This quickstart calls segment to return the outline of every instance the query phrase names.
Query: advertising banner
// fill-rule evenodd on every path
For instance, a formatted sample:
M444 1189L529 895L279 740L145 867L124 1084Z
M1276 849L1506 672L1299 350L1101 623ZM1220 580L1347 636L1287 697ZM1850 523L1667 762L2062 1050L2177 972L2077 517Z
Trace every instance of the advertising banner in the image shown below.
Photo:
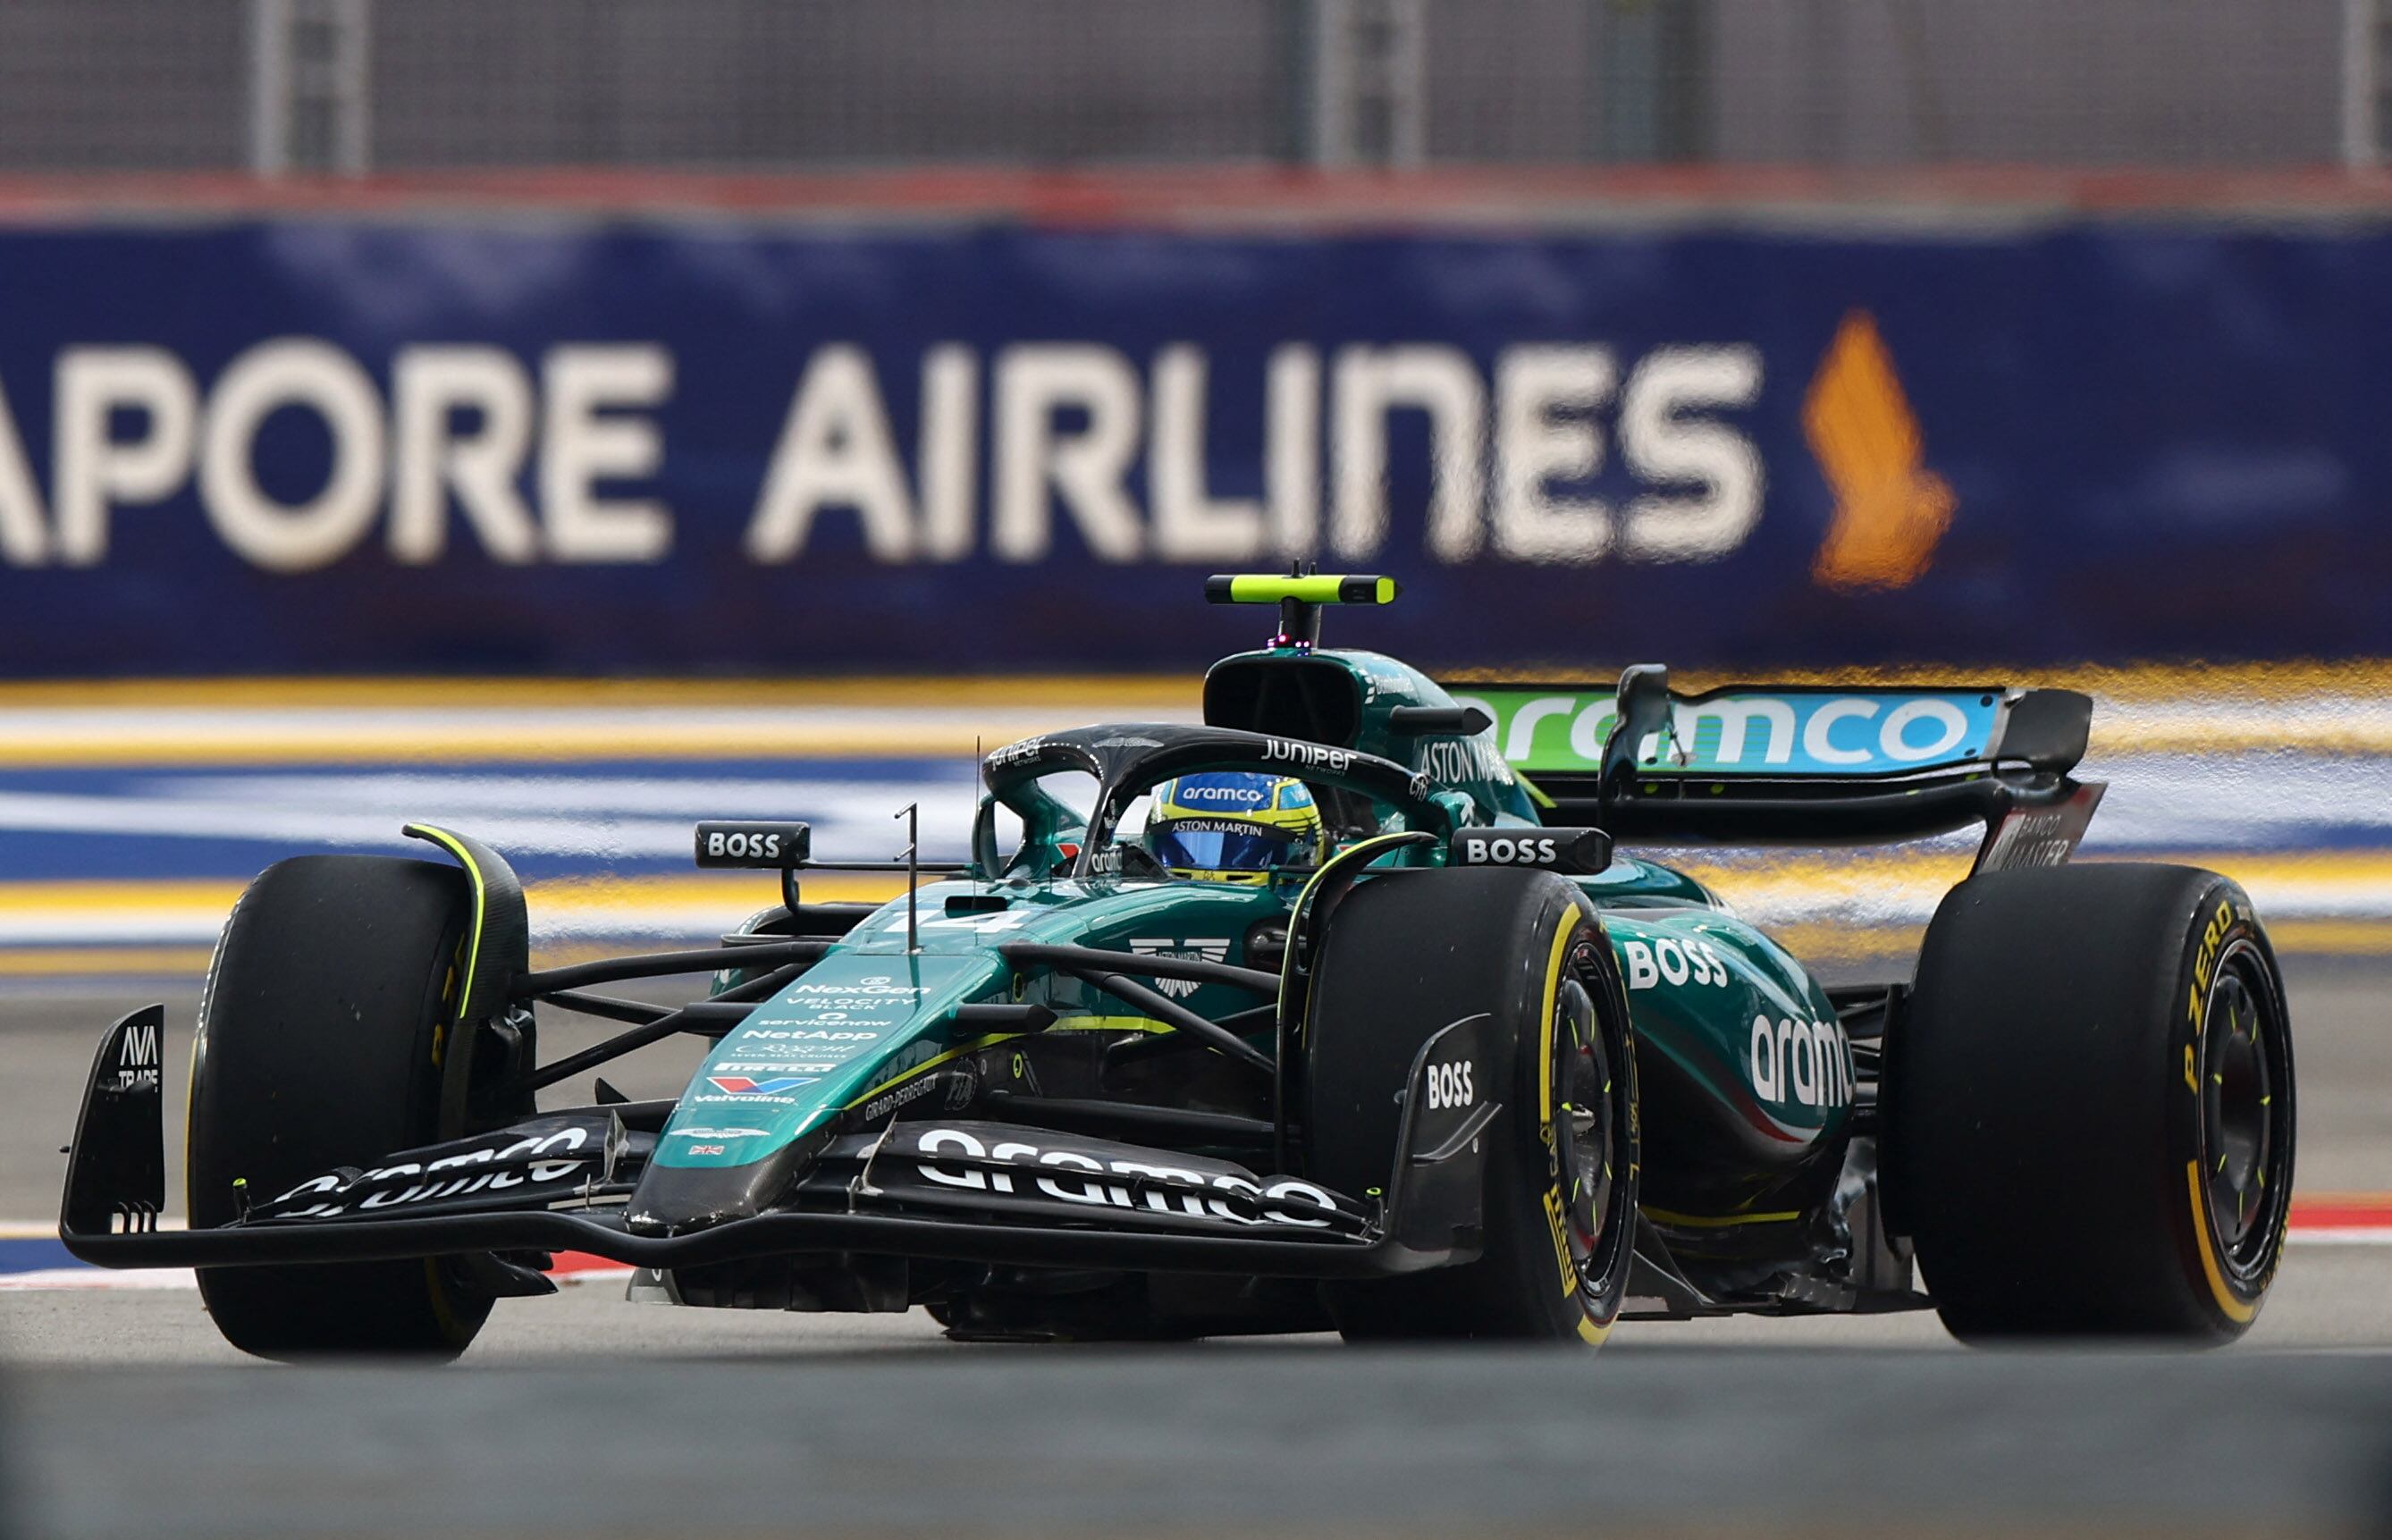
M2392 232L2126 223L1859 238L1753 231L1251 235L1014 226L588 222L462 216L11 227L0 248L0 675L530 672L654 674L1177 670L1258 636L1267 619L1200 602L1200 576L1306 561L1403 580L1395 607L1331 618L1331 641L1383 647L1431 667L1586 679L1643 659L1694 668L2392 655Z

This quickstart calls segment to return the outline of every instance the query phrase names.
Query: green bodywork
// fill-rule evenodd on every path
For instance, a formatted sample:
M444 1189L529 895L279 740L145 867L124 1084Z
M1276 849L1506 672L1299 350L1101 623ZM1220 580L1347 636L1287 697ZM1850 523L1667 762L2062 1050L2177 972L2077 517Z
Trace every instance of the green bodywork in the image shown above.
M722 1039L695 1076L657 1145L655 1163L667 1168L745 1166L856 1109L877 1118L943 1062L1004 1042L957 1025L955 1008L968 1003L1030 1002L1049 1006L1060 1018L1048 1032L1152 1030L1153 1025L1076 979L1039 970L1019 972L994 949L1016 940L1174 953L1254 966L1248 941L1258 926L1286 917L1302 887L1299 874L1258 886L1130 876L1031 879L1015 870L922 885L912 899L919 950L907 951L907 899L902 896L869 914L812 967ZM1574 878L1604 922L1628 989L1647 1099L1646 1190L1651 1208L1688 1223L1722 1225L1759 1216L1793 1184L1814 1191L1840 1147L1850 1117L1852 1068L1848 1046L1825 992L1800 964L1690 876L1624 853L1601 874ZM1433 799L1468 824L1533 823L1532 794L1501 754L1496 731L1409 735L1390 724L1396 707L1452 708L1453 697L1413 668L1374 653L1287 649L1241 654L1230 665L1345 669L1361 706L1350 745L1425 773ZM1210 984L1180 988L1179 1002L1214 1020L1254 1006L1252 995ZM1050 817L1027 819L1026 843L1054 845L1086 836L1060 804ZM1654 1127L1659 1105L1691 1099L1685 1157L1673 1163L1670 1131ZM1444 848L1411 846L1406 863L1441 863Z

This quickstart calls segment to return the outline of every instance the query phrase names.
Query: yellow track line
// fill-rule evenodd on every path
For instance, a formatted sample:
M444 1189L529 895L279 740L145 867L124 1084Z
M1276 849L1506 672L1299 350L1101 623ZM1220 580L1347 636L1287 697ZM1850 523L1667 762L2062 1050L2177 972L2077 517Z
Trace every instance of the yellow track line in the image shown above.
M1193 675L1031 675L922 677L617 679L368 677L251 678L221 679L121 679L84 680L16 680L0 682L0 709L144 708L189 709L545 707L676 707L680 708L934 706L962 704L1073 707L1091 702L1142 700L1192 709L1200 684Z
M1030 732L980 731L961 723L952 726L820 727L757 722L642 732L613 724L443 723L439 727L300 726L262 734L167 733L119 734L98 732L67 738L0 740L0 766L196 766L302 763L557 763L608 759L708 761L736 758L828 758L970 756ZM1070 718L1059 714L1052 726L1067 726Z
M636 902L657 905L724 903L745 913L778 901L772 874L727 873L721 874L666 874L553 878L526 885L534 911L559 909L580 912ZM58 911L228 909L247 883L244 879L181 878L154 880L71 880L0 883L0 913ZM808 874L802 886L808 898L841 900L885 898L902 890L902 877L849 874Z
M0 681L0 707L149 706L190 708L550 706L934 705L966 702L1072 707L1095 701L1142 699L1192 708L1199 683L1193 668L1186 673L598 679L490 677L275 677L220 679L133 679ZM1881 668L1684 670L1673 673L1672 685L1686 692L1737 682L1906 686L1985 682L2078 689L2115 702L2277 701L2303 695L2356 698L2392 696L2392 659L2219 664L2175 663L2030 667L2001 664L1920 665ZM1600 688L1618 677L1618 660L1489 669L1427 670L1442 681L1489 685L1514 680L1547 683L1575 679Z
M1689 692L1736 683L1905 687L1989 684L2081 690L2100 700L2136 704L2209 701L2268 702L2307 695L2353 698L2392 696L2392 659L2330 660L2300 659L2278 663L2078 665L2045 668L1999 664L1962 665L1909 665L1887 667L1702 669L1671 670L1672 690ZM1618 677L1618 663L1578 663L1497 670L1428 671L1442 682L1493 687L1512 680L1551 685L1574 679L1604 687Z
M1908 886L1950 886L1965 875L1971 854L1961 852L1856 853L1830 858L1746 864L1695 859L1671 863L1716 888L1733 903L1780 895L1812 898L1878 893ZM669 905L719 902L760 907L774 900L772 883L755 874L662 874L554 877L526 885L535 908L580 912L630 904ZM187 909L197 906L229 907L245 879L210 878L0 881L0 914L26 912ZM2289 884L2372 886L2392 883L2392 852L2166 852L2149 858L2216 870L2247 885ZM900 879L879 874L807 874L802 886L810 897L838 899L881 899L902 890ZM2131 853L2092 861L2146 859Z
M1193 675L1036 675L919 678L706 678L638 679L364 678L17 681L0 683L0 709L64 716L27 731L0 731L0 765L37 766L393 761L561 762L600 757L696 759L739 757L966 754L1010 732L982 731L975 713L1054 711L1055 722L1193 712L1198 690ZM2317 754L2392 754L2392 660L2209 666L2169 665L2033 669L1964 666L1761 672L1777 682L1900 686L1984 680L2086 689L2100 703L2093 733L2094 759L2105 755L2292 748ZM774 712L936 712L935 720L817 722L775 718ZM306 719L306 712L356 714L403 710L449 713L438 724ZM1607 664L1507 671L1506 678L1577 678L1596 688L1613 676ZM736 718L703 724L637 721L640 711L730 712ZM1693 691L1755 676L1698 670L1678 676L1679 688ZM75 712L153 714L136 730L98 718L78 731ZM207 722L208 712L293 712L296 720ZM623 713L622 719L514 720L509 713ZM2263 718L2269 705L2300 705L2282 722ZM1463 671L1454 682L1500 683Z
M627 723L443 722L437 726L292 723L264 730L118 732L100 731L57 736L0 738L0 767L114 767L387 763L568 763L617 759L702 762L735 758L838 758L968 756L1038 731L1122 716L1160 715L1097 701L1037 727L979 728L961 711L952 722L827 725L765 721L661 726L644 731ZM2207 724L2096 731L2084 774L2099 780L2103 756L2286 751L2352 757L2392 755L2392 721L2380 726L2298 726L2284 729Z
M568 924L581 935L550 941L538 950L543 965L559 965L624 950L595 937L634 937L663 910L710 912L725 928L776 900L771 883L752 874L561 877L529 885L533 915ZM1690 867L1729 899L1763 907L1771 889L1795 899L1875 895L1913 883L1939 893L1965 873L1967 855L1860 854L1827 862L1783 863L1758 869L1703 862ZM194 878L147 882L112 880L0 883L0 916L70 914L187 917L227 913L244 884L237 879ZM36 944L0 948L0 977L198 975L206 965L209 949L202 946ZM2274 881L2346 883L2373 886L2392 881L2392 854L2168 855L2168 859L2218 869L2258 889ZM1796 956L1814 959L1890 957L1915 951L1924 923L1870 924L1826 920L1765 925L1769 933ZM2271 919L2268 929L2279 949L2288 953L2392 956L2392 918L2321 916ZM807 878L808 896L829 900L878 900L896 895L903 883L883 875L828 874Z

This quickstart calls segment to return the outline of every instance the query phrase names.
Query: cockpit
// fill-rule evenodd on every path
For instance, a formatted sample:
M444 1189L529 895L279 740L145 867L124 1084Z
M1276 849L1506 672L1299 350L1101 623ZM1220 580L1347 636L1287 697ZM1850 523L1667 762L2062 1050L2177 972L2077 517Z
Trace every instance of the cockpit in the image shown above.
M1467 817L1461 798L1431 790L1427 779L1390 760L1347 749L1221 728L1141 724L1051 734L1001 748L982 761L987 788L973 830L975 865L994 877L1034 880L1100 876L1159 881L1174 878L1257 885L1308 874L1346 843L1403 828L1444 834Z

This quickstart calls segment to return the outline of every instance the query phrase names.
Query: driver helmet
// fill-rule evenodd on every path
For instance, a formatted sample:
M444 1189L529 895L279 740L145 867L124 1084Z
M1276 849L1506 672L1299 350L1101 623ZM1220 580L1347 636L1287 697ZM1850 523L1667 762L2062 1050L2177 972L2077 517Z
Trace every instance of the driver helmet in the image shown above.
M1144 835L1145 847L1176 877L1261 885L1278 867L1315 864L1322 846L1323 822L1310 790L1300 781L1257 772L1213 772L1180 776L1155 786Z

